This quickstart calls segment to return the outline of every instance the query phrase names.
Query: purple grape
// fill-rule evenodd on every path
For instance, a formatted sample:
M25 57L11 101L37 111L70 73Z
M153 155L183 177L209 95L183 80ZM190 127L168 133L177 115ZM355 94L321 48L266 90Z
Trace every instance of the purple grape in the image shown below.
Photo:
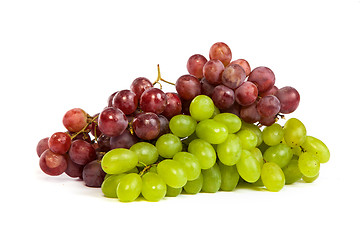
M272 70L266 67L261 66L263 67L258 67L254 69L253 69L248 78L248 81L253 82L258 88L258 90L260 94L267 91L273 87L275 83L275 76Z
M156 114L160 114L165 110L167 102L166 95L163 91L157 88L151 88L144 91L140 98L140 108L145 112L152 112Z
M188 59L187 64L187 69L189 73L190 74L200 79L203 77L203 67L207 61L207 60L203 55L199 54L194 54Z
M201 86L200 82L195 76L191 75L184 75L180 77L179 77L175 85L176 90L180 97L185 100L191 100L196 97L196 96L201 94Z
M222 62L219 60L213 59L215 60L211 60L206 63L203 68L203 75L208 82L209 83L213 85L217 85L221 83L221 80L222 74L225 68Z
M138 100L135 93L129 90L120 90L114 97L112 106L117 108L121 110L124 114L128 115L133 113L137 108L138 104Z
M120 148L124 148L129 149L131 146L139 141L137 137L131 134L131 132L127 129L120 135L115 137L111 137L110 140L110 147L111 149Z
M100 161L95 160L86 164L82 172L82 177L84 181L86 186L91 187L101 187L102 184L104 180L106 174L102 169Z
M148 112L144 112L139 114L134 118L132 126L135 133L140 139L146 140L150 140L154 139L159 135L160 131L160 122L159 117L154 113Z
M266 96L260 99L256 107L258 112L260 116L266 118L270 117L274 117L280 110L280 102L278 98L272 95L268 95L270 96Z
M82 171L84 167L83 165L80 165L73 162L68 155L65 155L67 162L67 170L66 168L65 173L70 177L74 178L78 177L82 177Z
M292 87L288 86L281 88L277 91L276 96L279 100L281 105L280 112L286 114L293 112L296 110L299 104L300 100L300 95L296 89Z
M128 124L128 122L126 116L120 109L113 107L106 107L100 114L98 118L98 123L100 131L104 134L110 137L118 136L127 128Z
M233 104L235 100L234 91L231 89L223 85L219 85L215 87L212 95L212 99L214 103L215 106L221 110L224 109L230 108Z
M232 64L228 66L227 66L223 72L222 75L222 84L232 89L236 89L237 88L245 81L246 75L244 70L240 65L236 64Z
M76 140L72 142L69 152L69 156L71 160L77 164L82 165L86 165L87 163L92 161L96 159L96 152L93 146L89 143L83 140Z
M258 90L256 86L256 85L251 82L246 81L238 87L235 91L235 98L236 102L242 106L248 106L255 102L258 96Z

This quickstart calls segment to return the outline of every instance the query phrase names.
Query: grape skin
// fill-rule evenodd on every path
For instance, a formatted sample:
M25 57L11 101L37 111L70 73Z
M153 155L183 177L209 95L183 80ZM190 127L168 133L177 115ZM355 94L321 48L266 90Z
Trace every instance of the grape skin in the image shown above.
M67 168L67 161L64 155L53 153L50 149L46 149L41 155L39 160L39 164L42 171L47 174L52 176L56 176L62 174Z
M203 55L199 54L194 54L188 59L187 64L187 69L189 73L189 74L193 75L199 79L201 79L203 76L203 67L207 61L207 60Z

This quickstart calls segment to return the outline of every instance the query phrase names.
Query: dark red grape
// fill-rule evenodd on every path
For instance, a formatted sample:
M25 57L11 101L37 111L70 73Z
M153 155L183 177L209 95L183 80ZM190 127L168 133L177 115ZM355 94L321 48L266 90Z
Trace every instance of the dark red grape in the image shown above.
M244 69L246 76L250 76L249 75L251 71L251 68L248 62L244 59L238 59L233 61L229 64L237 64L239 65Z
M69 152L69 156L71 160L77 164L82 165L86 165L87 163L92 161L96 159L97 155L95 150L91 144L83 140L76 140L72 142Z
M49 149L53 152L59 154L65 154L70 148L71 144L71 140L70 136L66 133L62 132L55 132L49 139L49 143L48 141Z
M54 153L49 149L47 149L41 154L39 162L40 167L43 172L47 174L52 176L56 176L62 174L67 168L67 161L65 156L61 154L58 154Z
M111 150L110 143L110 137L103 134L101 134L98 138L98 142L97 140L99 151L106 152Z
M48 143L49 137L48 137L41 139L38 143L36 149L37 155L40 157L43 152L48 149L49 149Z
M240 110L240 118L246 122L249 123L254 123L259 121L260 120L260 116L258 112L256 107L257 103L256 102L248 106L244 107L243 106Z
M270 126L276 122L276 118L275 116L271 116L269 117L261 117L259 121L259 123L265 126Z
M127 128L128 124L128 122L126 116L120 109L113 107L106 107L100 114L98 118L98 123L100 131L104 134L111 137L118 136Z
M102 184L104 180L106 174L102 169L100 161L95 160L86 164L82 172L82 177L84 181L86 186L91 187L101 187Z
M79 108L75 108L66 112L63 118L63 124L68 131L73 132L77 132L83 129L87 124L87 113L83 110Z
M227 66L230 62L232 58L232 54L230 49L227 44L226 44L222 42L217 42L211 46L209 53L209 56L211 60L215 59L219 60L224 64L222 65Z
M134 118L132 126L135 133L140 139L146 140L150 140L154 139L159 135L160 131L160 122L159 118L155 113L149 112L144 112L139 114Z
M213 85L217 85L221 83L221 80L222 74L225 68L222 62L219 60L213 59L215 60L211 60L206 63L203 68L203 75L209 83Z
M275 97L278 91L278 89L274 84L274 86L265 92L259 94L260 97L264 97L270 95L275 95Z
M108 97L108 107L112 107L113 105L113 99L114 97L118 92L119 91L115 92Z
M203 55L199 54L194 54L188 59L187 64L187 69L189 73L190 74L200 79L203 77L203 67L207 60Z
M121 90L114 96L113 100L113 104L112 106L120 109L125 115L131 114L137 109L138 103L138 98L137 98L135 93L129 90Z
M140 78L136 78L132 83L130 87L131 91L135 93L138 100L140 100L140 98L143 92L148 89L153 87L153 85L150 81L150 80L144 77L138 77Z
M256 107L258 112L260 116L266 118L270 117L274 117L280 110L280 102L278 98L272 95L268 95L260 99Z
M191 75L184 75L180 77L179 77L175 84L176 90L180 97L185 100L191 100L196 97L196 96L201 94L201 86L200 82L195 76Z
M279 100L281 105L280 112L286 114L293 112L296 110L299 104L300 100L300 95L296 89L292 87L288 86L281 88L277 91L276 96Z
M202 78L200 82L201 84L201 94L209 96L211 99L215 86L211 84L204 78Z
M262 93L267 91L274 86L275 82L275 76L272 70L266 67L261 66L263 67L258 67L254 69L253 69L248 78L248 81L253 82L258 88L259 93Z
M181 113L183 114L190 115L189 109L191 102L191 100L187 100L181 99L182 105L182 111Z
M120 148L124 148L129 149L131 146L139 141L137 137L131 134L131 132L127 129L120 135L115 137L111 137L110 140L110 147L111 149Z
M169 121L166 117L162 115L158 115L160 122L160 132L158 136L159 137L164 134L169 133L170 133L169 122Z
M66 168L65 173L70 177L74 178L78 177L82 177L82 171L84 167L84 166L77 164L72 161L68 155L65 155L67 162L67 170Z
M145 112L152 112L156 114L160 114L165 110L167 101L166 96L166 94L161 90L157 88L150 88L143 92L143 93L140 98L140 108Z
M219 85L215 87L212 95L212 99L214 103L215 106L221 110L221 109L225 109L230 108L233 104L235 100L234 91L231 89L223 85Z
M168 92L170 93L166 93L166 97L167 101L165 110L162 113L162 115L169 119L176 115L181 114L182 106L181 100L180 100L179 96L175 93L174 93Z
M229 108L221 110L222 113L231 113L236 115L240 117L240 113L241 107L237 102L233 102L235 103Z
M246 75L244 70L240 65L236 64L232 64L228 66L227 66L223 72L222 75L222 84L232 89L236 89L237 88L245 81Z
M247 81L243 83L235 90L235 96L236 102L243 106L247 106L250 105L255 102L258 96L258 90L255 84L251 82Z

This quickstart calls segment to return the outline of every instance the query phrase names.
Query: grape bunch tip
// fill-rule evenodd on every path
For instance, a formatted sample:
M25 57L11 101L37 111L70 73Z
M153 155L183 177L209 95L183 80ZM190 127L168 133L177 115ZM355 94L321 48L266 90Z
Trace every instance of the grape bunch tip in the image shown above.
M275 83L275 74L269 67L261 66L252 69L248 61L241 58L233 60L231 50L227 44L219 42L212 45L209 52L209 59L200 54L191 55L186 64L188 73L181 76L173 83L162 78L158 64L158 78L153 82L144 77L137 77L131 84L129 89L116 91L108 97L106 106L101 112L91 115L81 108L74 108L65 113L62 120L66 131L54 133L38 142L36 150L39 157L39 164L42 171L51 176L56 176L66 173L69 177L82 179L87 187L101 188L103 196L118 199L122 202L131 202L143 198L148 201L158 201L166 197L175 197L182 193L195 194L200 192L213 193L220 191L232 191L242 184L247 184L255 188L263 187L272 192L278 192L286 185L301 181L308 183L315 181L319 177L320 165L330 161L330 152L326 145L319 139L308 134L305 125L297 118L289 118L282 127L277 120L295 111L300 104L300 94L294 87L288 86L279 88ZM175 92L164 92L161 84L170 84L175 86Z

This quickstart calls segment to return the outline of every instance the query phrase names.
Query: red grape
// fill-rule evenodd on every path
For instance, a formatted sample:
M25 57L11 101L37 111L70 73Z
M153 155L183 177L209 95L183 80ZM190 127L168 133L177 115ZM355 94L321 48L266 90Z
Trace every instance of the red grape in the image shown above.
M165 110L161 113L167 118L170 119L174 116L180 114L181 114L182 106L181 101L179 97L176 93L174 93L168 92L170 93L166 93L166 95L167 101Z
M203 75L208 82L213 85L217 85L221 83L221 80L222 74L225 68L222 62L219 60L213 59L215 60L211 60L206 63L203 68Z
M143 92L148 89L153 87L153 85L150 81L150 80L144 77L138 77L140 78L136 78L132 83L130 87L131 91L135 93L138 100L140 100L140 98Z
M48 144L51 151L58 154L65 154L70 148L71 144L71 140L70 136L66 133L62 132L55 132L49 139L49 140Z
M180 77L179 77L175 84L176 90L180 97L185 100L191 100L196 97L196 96L201 94L201 86L200 82L197 78L192 75L184 75Z
M170 133L169 122L169 121L166 117L162 115L158 115L160 122L160 132L158 136L159 137L164 134L169 133Z
M274 84L274 86L265 92L259 94L260 97L264 97L270 95L275 95L275 97L278 91L278 89Z
M48 143L49 137L48 137L41 139L38 143L36 149L37 155L40 157L43 152L48 149L49 149Z
M121 134L127 127L128 126L128 122L126 116L120 109L112 107L106 107L100 114L98 118L98 123L100 131L104 134L111 137L117 136Z
M217 42L211 46L209 53L209 56L211 60L215 59L219 60L224 64L222 65L227 66L230 62L232 58L232 54L230 49L227 44L226 44L222 42Z
M134 144L138 142L138 138L136 136L132 135L130 131L127 129L120 135L115 137L111 137L110 140L110 147L111 149L120 148L124 148L128 149Z
M82 177L84 181L86 186L91 187L101 187L102 183L104 180L106 174L102 169L100 161L95 160L86 164L82 172Z
M62 174L67 168L67 161L65 156L61 154L58 154L54 153L49 149L47 149L41 154L39 162L40 167L43 172L47 174L52 176L56 176Z
M66 112L63 118L63 124L68 131L73 132L77 132L83 129L87 124L87 113L83 110L79 108L75 108Z
M276 122L276 118L275 116L271 116L269 117L261 117L259 121L259 123L265 126L270 126Z
M86 165L87 163L92 161L96 159L97 155L95 150L91 144L83 140L76 140L72 142L69 152L69 156L72 161L77 164L82 165Z
M227 66L223 72L222 75L222 84L232 89L236 89L238 87L245 81L246 75L244 70L240 65L236 64L230 64L232 65Z
M247 81L243 83L235 90L235 96L236 102L243 106L247 106L250 105L255 102L258 96L258 90L255 84L254 84L251 82Z
M202 78L200 82L201 84L201 94L209 96L211 99L215 86L211 84L204 78Z
M240 118L246 122L249 123L254 123L260 120L260 116L258 112L256 107L257 103L256 102L248 106L244 107L243 106L240 110Z
M106 152L111 150L110 143L110 137L103 134L101 134L98 138L98 142L97 140L99 151Z
M277 91L276 96L279 100L281 105L280 112L286 114L290 113L296 110L299 104L300 100L300 96L298 92L295 88L288 86L281 88Z
M251 71L251 68L248 62L244 59L238 59L233 61L229 64L237 64L239 65L244 69L246 76L250 76L249 75Z
M112 106L120 109L125 115L132 114L137 108L138 104L138 100L135 93L129 90L120 90L114 97Z
M203 77L203 67L207 60L203 55L199 54L194 54L188 59L187 64L187 69L189 73L190 74L200 79Z
M260 99L256 106L257 110L258 111L260 116L263 117L267 118L268 117L274 117L280 110L280 102L278 98L272 95L268 95Z
M254 69L253 69L248 78L248 81L253 82L258 88L259 93L262 93L267 91L274 86L275 82L275 76L271 69L270 69L266 67L258 67Z
M72 161L68 155L65 155L67 162L67 170L66 168L65 173L70 177L74 178L78 177L82 177L82 171L84 167L84 166L77 164Z
M213 101L215 106L220 109L225 109L230 108L233 104L235 100L234 91L231 89L223 85L219 85L215 87L212 95L212 99Z
M140 108L145 112L152 112L156 114L160 114L165 110L167 101L166 96L166 94L161 90L157 88L151 88L144 91L140 98Z
M160 131L160 122L159 118L155 113L149 112L144 112L139 114L134 118L132 126L135 133L140 139L146 140L150 140L154 139L159 135Z
M241 107L237 102L233 102L235 103L229 108L222 110L221 111L221 112L226 113L231 113L236 115L240 117L240 113Z
M112 107L113 105L113 99L114 97L118 92L119 91L115 92L108 97L108 107Z

